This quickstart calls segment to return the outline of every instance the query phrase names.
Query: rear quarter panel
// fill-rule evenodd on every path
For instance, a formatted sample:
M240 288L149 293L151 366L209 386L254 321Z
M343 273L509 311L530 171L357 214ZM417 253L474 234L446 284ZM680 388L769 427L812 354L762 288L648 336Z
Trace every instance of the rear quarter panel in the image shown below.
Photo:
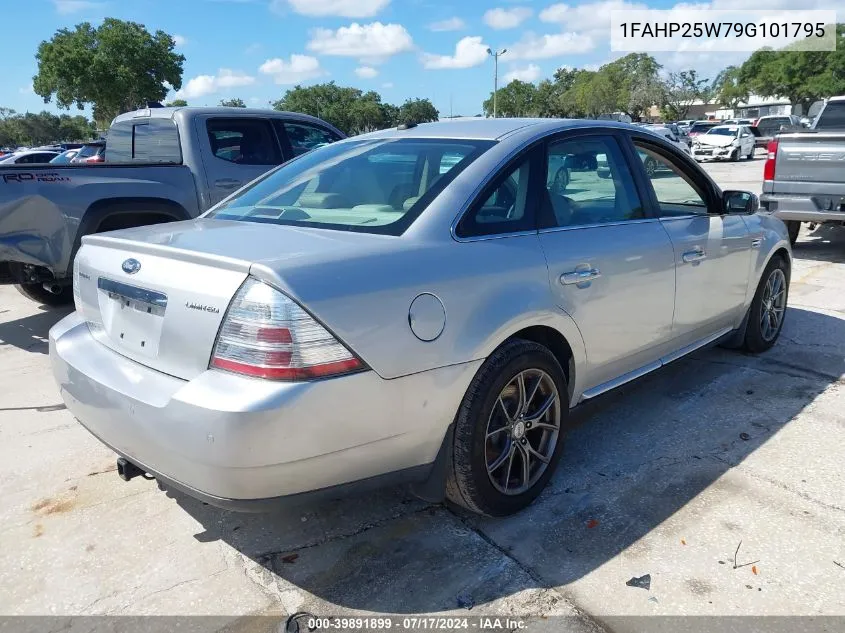
M752 249L751 268L746 299L746 306L751 303L765 269L772 257L777 251L784 250L788 256L788 262L791 267L792 253L787 231L785 224L781 220L769 213L760 212L743 217L748 228L751 239L760 239L761 243L759 249Z
M576 366L584 366L584 348L580 333L570 317L555 306L551 298L547 267L536 233L474 242L449 241L403 245L400 237L392 250L347 259L302 263L279 274L270 267L254 264L251 273L283 289L315 315L383 378L392 378L484 358L512 334L528 326L547 325L562 333L572 348ZM430 293L439 298L445 308L446 322L442 334L433 342L423 342L414 335L409 324L409 310L414 298L423 293Z
M47 267L60 277L67 273L76 235L85 212L96 202L114 198L158 198L170 200L182 206L192 216L196 216L199 211L193 178L189 169L181 165L157 166L134 166L88 165L84 166L19 167L0 169L0 261L14 261Z

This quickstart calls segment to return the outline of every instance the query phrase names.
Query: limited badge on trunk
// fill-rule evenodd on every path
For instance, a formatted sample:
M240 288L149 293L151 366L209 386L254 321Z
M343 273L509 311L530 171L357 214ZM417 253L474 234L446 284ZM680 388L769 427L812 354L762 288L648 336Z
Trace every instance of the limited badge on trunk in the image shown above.
M138 272L141 267L141 263L137 260L133 258L129 258L122 263L122 269L125 273L130 274L134 274Z

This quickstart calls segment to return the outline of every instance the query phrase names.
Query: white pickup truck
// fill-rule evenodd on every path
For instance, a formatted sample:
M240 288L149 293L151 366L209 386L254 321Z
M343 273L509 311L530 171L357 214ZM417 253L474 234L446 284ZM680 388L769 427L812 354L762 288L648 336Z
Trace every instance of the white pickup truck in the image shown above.
M0 284L14 284L29 298L51 306L72 301L71 277L73 259L84 235L138 226L193 218L274 167L312 148L344 138L343 133L324 121L306 115L268 110L214 107L148 108L115 117L107 136L105 163L78 165L19 165L0 168Z

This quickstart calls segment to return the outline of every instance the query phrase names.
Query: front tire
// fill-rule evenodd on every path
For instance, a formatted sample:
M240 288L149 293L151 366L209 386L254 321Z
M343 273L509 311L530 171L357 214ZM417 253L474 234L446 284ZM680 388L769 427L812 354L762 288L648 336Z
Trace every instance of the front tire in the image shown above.
M732 162L737 162L739 159L739 155L740 151L741 150L737 149L735 151L730 154L729 160Z
M799 221L789 220L785 222L787 227L790 244L794 246L797 240L800 230L801 223Z
M788 296L790 273L789 265L783 257L776 255L768 264L762 276L750 308L743 347L744 350L755 354L766 351L772 347L779 337L785 319Z
M540 494L555 470L562 452L564 423L568 416L569 400L565 375L554 355L545 347L534 342L516 339L504 344L487 359L472 381L457 412L451 464L447 473L446 496L449 501L470 511L489 516L506 516L524 509Z
M67 305L73 302L73 290L71 285L67 285L63 287L61 292L57 294L45 289L41 283L29 283L25 284L16 284L15 286L19 292L28 298L40 304L52 307L59 307Z

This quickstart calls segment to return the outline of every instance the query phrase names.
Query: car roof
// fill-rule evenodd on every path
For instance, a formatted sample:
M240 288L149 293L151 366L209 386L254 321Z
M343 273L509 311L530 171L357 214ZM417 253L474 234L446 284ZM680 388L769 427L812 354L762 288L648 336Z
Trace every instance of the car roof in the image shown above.
M392 138L443 138L485 140L500 140L516 132L530 130L540 134L547 134L570 129L588 128L601 129L642 129L636 125L608 120L541 118L496 118L466 117L421 124L402 129L394 127L354 137L355 139Z
M282 116L317 123L325 124L326 122L318 118L305 114L277 110L266 108L248 108L217 106L180 106L176 107L159 107L145 108L120 114L113 119L112 124L128 120L143 118L152 118L173 119L177 113L190 116L201 115L246 116Z
M748 127L743 125L737 124L721 124L723 125L718 125L713 128L714 129L721 128L725 128L734 130L738 130L742 127Z

